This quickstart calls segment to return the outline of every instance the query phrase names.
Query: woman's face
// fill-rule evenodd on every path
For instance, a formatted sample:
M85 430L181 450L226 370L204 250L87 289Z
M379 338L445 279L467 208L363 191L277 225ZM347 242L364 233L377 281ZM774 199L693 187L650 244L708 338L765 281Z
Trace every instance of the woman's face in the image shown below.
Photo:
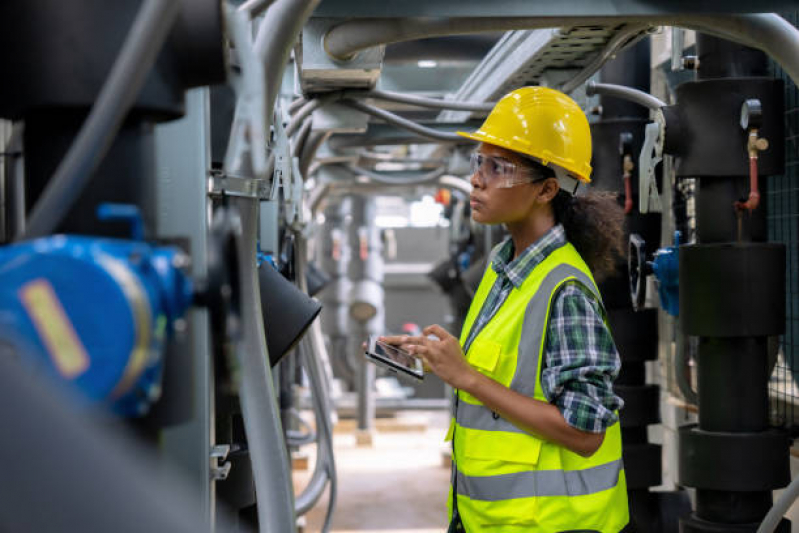
M504 188L496 181L481 179L477 172L470 179L473 188L470 198L470 204L472 211L472 218L477 222L485 224L510 224L524 220L541 212L545 209L549 209L548 203L551 198L543 199L541 193L546 188L549 181L558 182L553 178L537 182L527 182ZM523 157L510 150L482 142L477 151L481 156L500 158L510 163L526 167Z

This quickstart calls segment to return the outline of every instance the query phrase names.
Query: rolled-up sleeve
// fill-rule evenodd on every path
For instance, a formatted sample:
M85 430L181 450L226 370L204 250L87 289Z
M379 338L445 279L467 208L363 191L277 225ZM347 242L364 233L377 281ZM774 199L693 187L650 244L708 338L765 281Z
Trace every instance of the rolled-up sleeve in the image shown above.
M617 411L623 407L623 401L613 392L613 383L620 370L620 358L611 334L604 321L601 306L580 282L569 282L563 285L553 298L544 352L544 368L541 375L542 392L549 402L557 406L567 423L581 430L598 433L603 431L618 420Z

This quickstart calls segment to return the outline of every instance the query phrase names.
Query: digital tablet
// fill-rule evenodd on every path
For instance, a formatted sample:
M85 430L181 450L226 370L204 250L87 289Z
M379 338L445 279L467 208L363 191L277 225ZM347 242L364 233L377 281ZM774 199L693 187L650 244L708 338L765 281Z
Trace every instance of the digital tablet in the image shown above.
M413 355L394 346L378 341L376 336L370 336L365 354L367 358L379 365L395 372L400 372L419 380L424 380L424 371L422 361Z

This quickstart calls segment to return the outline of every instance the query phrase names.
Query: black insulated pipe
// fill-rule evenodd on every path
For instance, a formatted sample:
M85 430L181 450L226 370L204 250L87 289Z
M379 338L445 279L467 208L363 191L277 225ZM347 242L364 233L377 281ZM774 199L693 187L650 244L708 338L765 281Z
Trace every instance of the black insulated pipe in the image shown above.
M680 323L685 334L699 336L698 361L698 424L679 428L679 482L696 490L696 511L680 519L681 533L699 533L727 531L755 533L772 504L772 491L790 483L789 440L785 431L769 427L768 381L776 355L769 348L769 337L783 334L785 329L786 250L783 244L767 243L766 202L749 212L736 211L734 205L749 195L749 171L748 132L740 123L742 105L749 99L760 100L763 115L758 134L768 139L771 148L759 154L760 175L780 174L784 169L784 109L782 81L767 78L768 63L763 53L702 34L696 39L700 63L697 80L681 84L676 91L677 104L665 109L667 127L666 151L677 156L676 172L677 178L698 178L696 230L697 243L680 246ZM782 520L775 531L789 533L790 521ZM765 180L761 180L761 200L766 199Z

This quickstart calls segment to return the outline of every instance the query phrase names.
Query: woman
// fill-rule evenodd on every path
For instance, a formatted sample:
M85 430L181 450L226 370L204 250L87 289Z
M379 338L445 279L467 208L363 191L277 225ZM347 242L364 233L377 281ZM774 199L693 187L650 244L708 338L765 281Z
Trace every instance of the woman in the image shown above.
M504 224L511 236L495 248L464 324L460 341L436 324L423 329L424 336L395 336L382 339L422 358L429 369L457 390L449 438L453 439L453 478L449 501L450 531L553 532L580 531L618 533L628 521L626 486L622 464L618 411L623 404L611 389L620 365L592 272L599 277L611 273L622 250L622 211L614 197L592 193L574 197L578 184L590 181L591 140L587 118L573 100L558 91L541 87L524 87L503 97L477 132L463 135L481 143L472 158L472 217L482 224Z

